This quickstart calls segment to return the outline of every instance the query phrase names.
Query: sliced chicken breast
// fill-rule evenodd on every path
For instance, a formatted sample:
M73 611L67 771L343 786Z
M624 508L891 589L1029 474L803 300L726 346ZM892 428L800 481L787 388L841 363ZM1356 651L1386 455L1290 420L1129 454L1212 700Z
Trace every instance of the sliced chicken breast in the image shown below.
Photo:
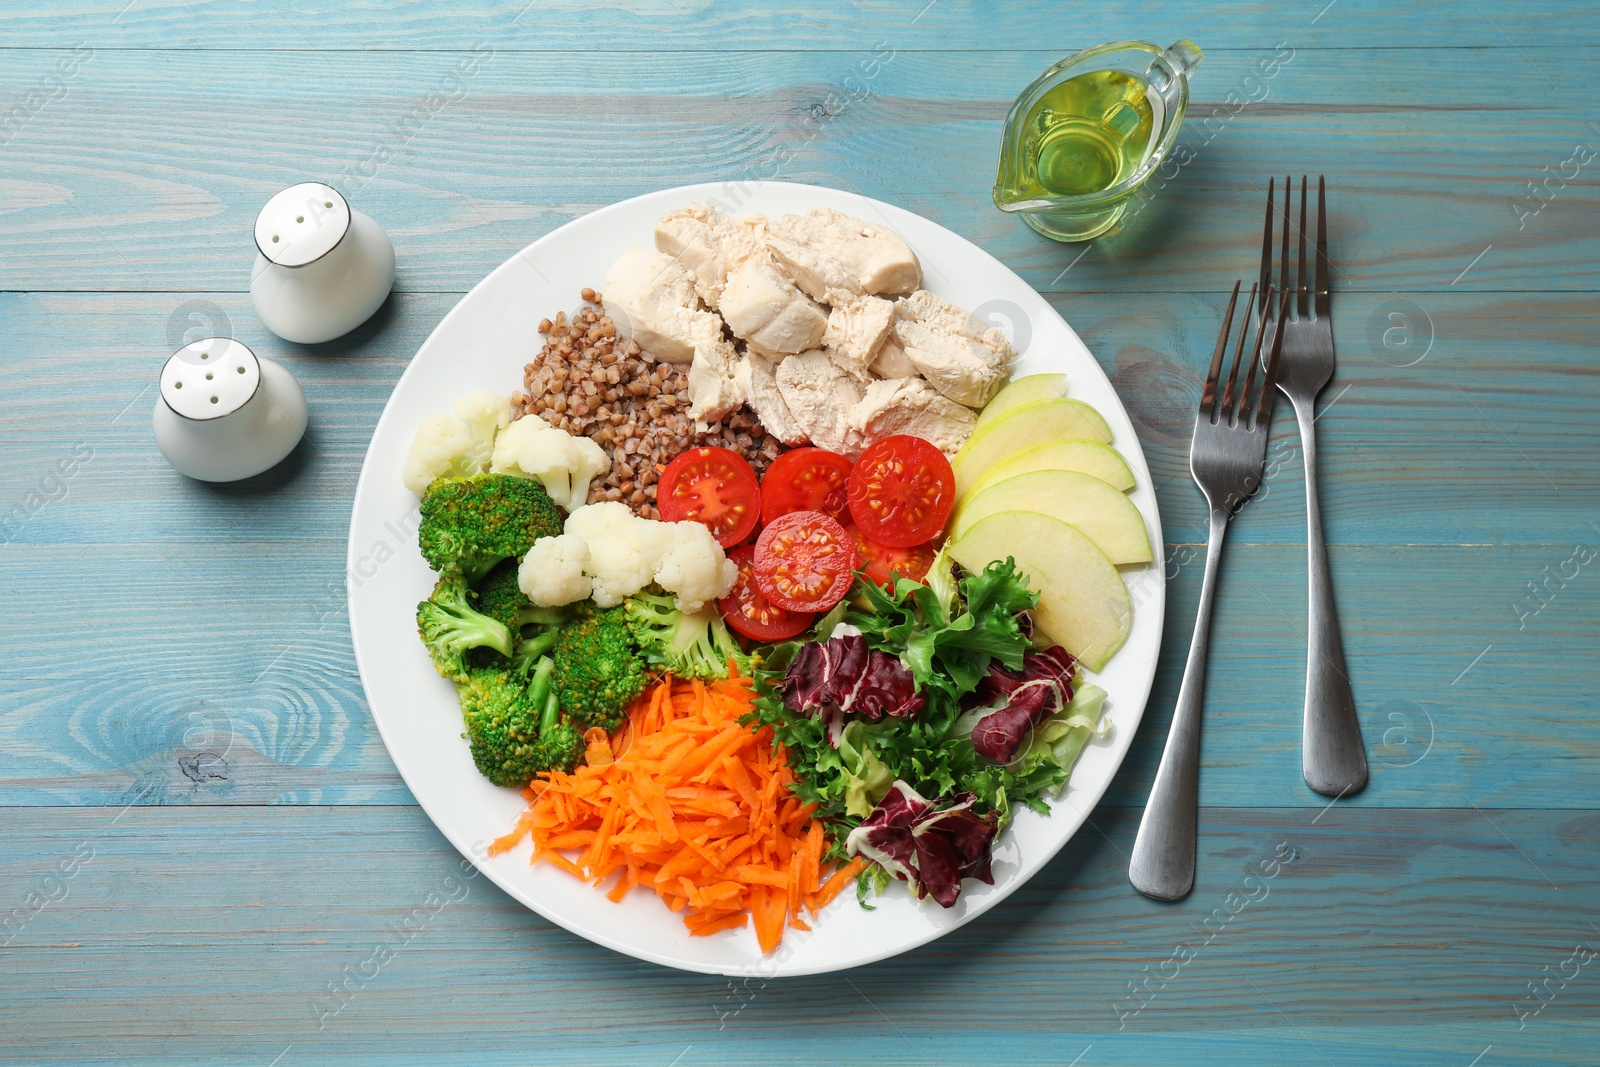
M798 288L778 267L771 255L764 252L749 258L729 277L719 305L722 315L735 335L768 352L787 355L809 350L820 342L828 324L827 313Z
M729 276L749 257L764 248L767 221L759 214L735 219L716 208L691 202L683 208L668 212L658 219L654 237L657 250L675 257L689 275L700 298L709 308L718 309Z
M695 353L686 377L691 404L689 413L701 427L724 417L749 399L748 378L740 375L740 359L731 343L719 333L715 338L706 338L696 346Z
M751 353L741 359L736 372L736 380L747 397L747 401L766 431L786 444L795 445L806 443L809 439L808 433L791 412L778 384L776 374L779 365L759 354Z
M918 368L909 358L891 328L890 332L880 347L870 368L872 374L880 378L896 378L913 377L919 374Z
M862 433L850 424L849 413L862 399L868 381L864 376L845 366L822 350L813 350L786 358L777 368L776 376L778 388L792 416L813 444L852 457L858 456L865 444Z
M919 376L873 381L865 388L862 398L849 412L849 424L863 435L863 447L888 436L904 434L927 440L945 453L953 455L964 444L976 425L976 414L970 409L949 399Z
M640 347L662 362L687 363L693 359L696 344L722 335L722 321L713 313L700 310L694 285L685 268L670 255L641 248L631 248L615 261L606 277L602 303L623 338L636 341Z
M821 339L822 346L851 366L866 372L872 364L889 333L895 318L894 302L879 297L853 294L844 290L832 289L825 295L830 306L826 329Z
M1002 329L991 328L969 312L926 291L919 290L897 303L893 334L911 364L946 397L968 407L981 408L996 393L1005 379L1012 352Z
M770 222L768 243L799 287L815 299L823 300L829 287L867 295L908 293L919 287L921 279L920 265L912 249L889 226L864 221L827 208L818 208L803 216L789 215Z

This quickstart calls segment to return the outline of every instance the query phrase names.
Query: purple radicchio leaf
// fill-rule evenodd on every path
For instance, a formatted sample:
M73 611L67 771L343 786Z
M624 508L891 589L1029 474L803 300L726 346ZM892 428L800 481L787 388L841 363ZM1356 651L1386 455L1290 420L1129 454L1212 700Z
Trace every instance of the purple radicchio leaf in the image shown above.
M822 642L802 646L791 663L782 683L784 705L792 712L823 720L827 727L830 744L837 749L846 715L853 712L874 722L886 715L903 718L915 716L923 707L926 700L916 692L913 677L898 658L881 651L869 649L865 638L859 634L843 634Z
M906 782L897 780L869 817L848 836L847 849L880 864L894 876L908 883L920 900L931 895L942 907L951 908L959 897L962 878L971 877L992 885L991 846L999 824L996 814L981 816L971 811L976 799L972 793L957 794L949 805L941 808L917 794Z
M1064 648L1057 646L1045 650L1026 653L1021 671L1013 671L992 663L988 675L980 682L976 695L980 704L991 703L994 710L977 721L971 736L971 743L980 756L1001 764L1009 764L1024 746L1029 732L1065 707L1072 697L1071 681L1075 670L1075 660Z

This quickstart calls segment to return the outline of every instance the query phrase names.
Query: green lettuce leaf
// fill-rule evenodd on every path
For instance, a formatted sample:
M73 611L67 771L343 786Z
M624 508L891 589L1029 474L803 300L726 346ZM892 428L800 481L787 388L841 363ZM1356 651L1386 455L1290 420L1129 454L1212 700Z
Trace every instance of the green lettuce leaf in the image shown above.
M870 729L858 720L846 726L840 739L839 754L843 765L846 784L844 799L846 815L864 820L887 793L895 780L893 771L874 754L868 735Z

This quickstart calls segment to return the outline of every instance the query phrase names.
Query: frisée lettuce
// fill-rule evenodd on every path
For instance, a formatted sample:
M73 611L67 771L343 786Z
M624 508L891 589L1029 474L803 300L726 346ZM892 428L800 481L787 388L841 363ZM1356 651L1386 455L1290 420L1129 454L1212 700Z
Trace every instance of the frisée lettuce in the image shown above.
M890 875L910 881L914 894L950 907L960 889L941 876L929 882L918 872L949 869L949 863L913 862L901 853L904 833L922 833L924 818L958 810L967 815L942 817L938 825L964 823L970 817L999 832L1020 802L1045 813L1101 719L1105 695L1098 687L1080 684L1075 663L1063 649L1034 647L1029 613L1039 598L1010 559L972 574L952 566L947 589L901 579L890 592L858 577L850 597L816 624L808 638L774 647L757 673L754 720L771 727L797 773L794 791L829 826L834 858L860 854L875 861L862 877L862 887L882 886ZM987 869L988 833L964 836L959 866L970 874ZM878 828L872 834L852 832L869 823Z

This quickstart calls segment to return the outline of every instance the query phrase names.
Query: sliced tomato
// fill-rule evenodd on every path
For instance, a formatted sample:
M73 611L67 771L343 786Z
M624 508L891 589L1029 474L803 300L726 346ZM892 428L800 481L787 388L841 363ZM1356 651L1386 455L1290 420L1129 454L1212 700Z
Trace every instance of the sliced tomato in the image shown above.
M664 470L659 481L657 504L663 522L696 521L708 527L720 545L726 548L741 544L754 530L761 515L761 496L757 477L747 461L729 449L712 446L692 448L674 458Z
M926 577L936 555L936 549L931 542L908 548L901 548L884 545L867 537L857 525L847 527L861 562L860 568L867 579L892 592L894 576L920 581Z
M814 613L790 611L772 604L756 585L754 575L755 546L742 544L726 554L738 567L738 577L731 591L718 602L718 607L728 625L739 634L759 642L781 641L800 634L811 626L815 618Z
M765 527L755 545L754 575L757 586L773 604L791 611L824 612L836 605L849 591L856 565L856 552L849 535L836 519L818 511L800 511L782 515Z
M854 521L870 539L888 547L909 548L931 541L942 532L955 502L955 481L950 463L936 447L921 438L897 434L883 439L867 447L853 467L848 486L849 510Z
M762 520L768 524L784 514L798 511L820 511L843 523L849 520L847 481L853 465L848 458L835 452L814 447L792 449L780 455L770 464L762 480Z

